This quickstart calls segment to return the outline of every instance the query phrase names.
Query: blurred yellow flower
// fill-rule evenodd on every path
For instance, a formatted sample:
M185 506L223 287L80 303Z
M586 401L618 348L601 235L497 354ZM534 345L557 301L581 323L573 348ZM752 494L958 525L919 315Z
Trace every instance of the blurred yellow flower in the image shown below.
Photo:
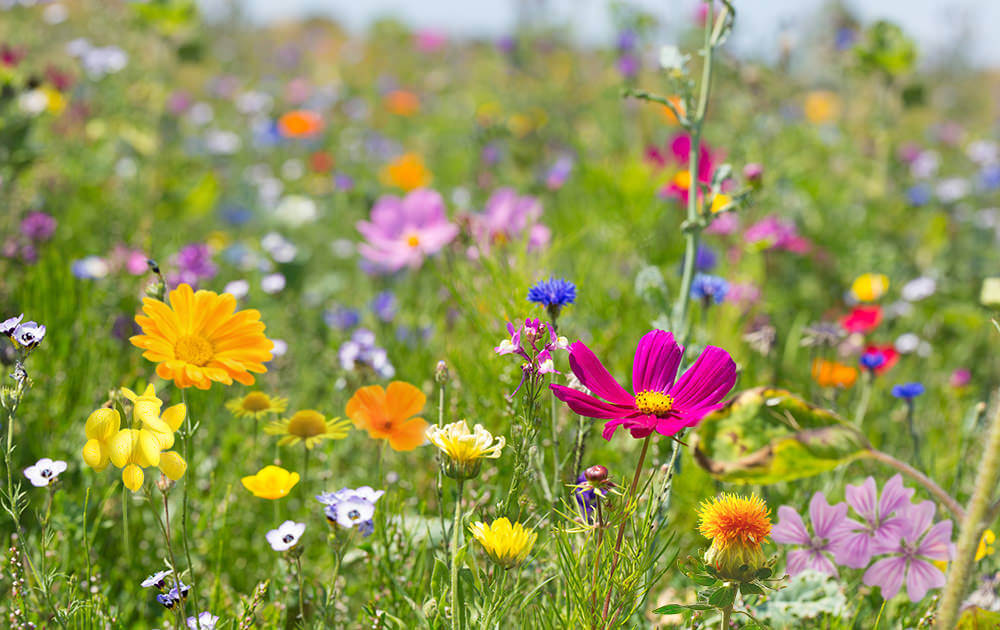
M468 479L478 475L482 459L487 458L495 459L499 457L506 442L504 436L497 436L495 443L494 436L481 425L477 423L471 433L465 419L442 427L435 424L427 428L426 437L431 443L444 453L448 461L445 462L445 474L455 479Z
M993 307L1000 306L1000 277L988 277L983 280L980 296L980 301L984 306Z
M470 527L470 532L494 562L506 569L510 569L524 562L531 551L537 539L537 534L534 530L525 527L520 523L513 524L505 517L494 520L489 526L483 522L473 523Z
M732 203L732 198L728 195L720 193L713 196L710 208L711 213L717 213Z
M263 468L255 475L243 477L241 480L244 486L257 497L268 499L279 499L287 495L291 488L295 486L300 479L299 474L274 465L268 465Z
M401 116L411 116L419 111L420 105L419 97L415 93L405 90L398 89L388 93L385 98L385 107L390 113Z
M883 296L887 291L889 287L889 279L885 274L866 273L857 277L853 282L851 288L851 293L858 301L865 302L872 302L877 300Z
M820 124L828 122L835 118L839 114L840 108L839 98L833 92L818 90L810 92L806 95L803 108L806 119L815 124Z
M249 392L243 397L228 401L225 406L236 418L250 418L259 419L266 415L283 413L287 408L287 398L273 397L261 392Z
M978 561L986 557L995 553L995 549L993 545L996 540L996 536L992 530L986 529L979 542L975 556L975 561Z
M306 448L310 449L325 439L339 440L347 436L352 421L335 418L328 420L322 414L315 410L308 409L296 412L292 417L272 422L263 430L269 435L285 435L278 443L280 446L296 444L300 441L304 441Z
M409 191L426 186L431 182L432 176L420 156L414 153L407 153L398 157L385 166L380 173L381 180L387 185L395 186L405 191Z

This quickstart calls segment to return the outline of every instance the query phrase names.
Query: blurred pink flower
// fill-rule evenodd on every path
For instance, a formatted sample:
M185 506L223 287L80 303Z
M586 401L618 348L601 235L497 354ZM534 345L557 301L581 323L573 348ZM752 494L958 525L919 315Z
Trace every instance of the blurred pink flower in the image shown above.
M443 48L447 43L447 35L442 32L430 29L422 29L415 34L415 45L418 50L422 52L434 52Z
M954 388L961 388L967 386L971 381L971 374L968 369L958 368L953 371L949 380L949 384Z
M808 253L813 248L809 240L799 235L796 225L792 222L784 220L774 215L770 215L759 221L747 229L744 235L744 240L748 243L764 243L763 249L778 249L800 254Z
M537 198L530 196L521 196L513 188L499 188L490 196L482 213L469 215L469 226L471 234L481 253L488 254L492 246L526 238L529 251L547 247L551 237L551 229L537 222L543 210L541 203Z
M408 193L403 199L393 195L385 195L378 199L372 210L370 221L360 221L355 225L367 241L357 248L365 260L373 265L376 271L392 272L407 267L415 269L420 267L425 257L436 253L455 238L458 233L458 227L447 219L444 202L440 194L431 189L418 189Z
M713 217L713 221L704 231L705 234L727 235L732 234L738 230L740 223L738 214L734 212L720 213Z

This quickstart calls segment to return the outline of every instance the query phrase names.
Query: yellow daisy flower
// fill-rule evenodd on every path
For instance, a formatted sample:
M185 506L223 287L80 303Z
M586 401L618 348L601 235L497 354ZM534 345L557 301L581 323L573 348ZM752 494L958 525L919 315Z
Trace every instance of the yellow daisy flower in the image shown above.
M259 419L269 414L279 414L286 411L288 398L273 397L261 392L251 392L240 398L234 399L227 402L225 406L236 418L248 418Z
M470 527L470 533L483 547L492 560L507 570L523 563L531 551L537 539L537 533L530 528L526 528L520 523L511 524L505 516L495 520L489 525L483 522L473 523Z
M299 474L274 465L268 465L261 469L256 475L246 476L241 479L243 485L257 497L268 499L279 499L287 495L291 488L295 486L300 479Z
M311 449L325 439L339 440L345 438L352 423L348 420L342 420L338 418L326 419L323 414L315 410L308 409L298 411L289 418L272 422L263 430L270 435L285 435L278 443L280 446L296 444L300 441L304 441L306 448Z
M482 459L489 458L495 459L499 457L506 442L504 436L497 436L495 443L494 436L481 425L477 423L471 433L465 420L442 426L431 425L426 432L426 438L446 456L445 474L455 479L468 479L478 475Z
M889 288L889 278L884 274L870 273L866 273L857 277L853 282L851 288L851 293L858 301L865 302L874 302L883 296Z

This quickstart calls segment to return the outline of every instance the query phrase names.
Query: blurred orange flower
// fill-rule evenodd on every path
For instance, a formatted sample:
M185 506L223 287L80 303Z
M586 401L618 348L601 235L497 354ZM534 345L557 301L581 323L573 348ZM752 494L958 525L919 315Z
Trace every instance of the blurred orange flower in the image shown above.
M670 124L677 124L679 121L671 109L664 105L660 106L662 117ZM682 115L686 115L686 113L683 101L679 96L674 96L666 98Z
M313 136L320 132L324 126L322 118L318 113L308 110L293 110L282 115L278 121L278 128L279 132L283 137L290 138L304 138Z
M335 161L332 155L325 151L317 151L310 155L309 162L309 166L314 172L321 173L326 173L333 169L335 165Z
M815 359L812 365L812 377L821 387L838 387L846 389L851 387L855 384L858 374L858 370L854 367L836 362L822 359Z
M406 382L394 381L385 389L378 385L369 386L360 388L347 403L346 414L354 423L357 428L366 430L372 439L387 439L391 447L397 451L410 451L426 442L425 434L429 425L423 418L415 416L421 412L426 402L426 397L418 388Z
M385 106L390 113L402 116L411 116L419 111L420 102L418 97L415 93L405 90L393 90L386 95Z
M806 95L803 107L805 117L810 122L816 124L822 124L830 121L838 116L840 109L840 101L835 93L828 91L812 91Z
M420 156L414 153L407 153L398 157L384 167L379 175L385 184L397 187L405 191L409 191L426 186L431 182L432 176Z

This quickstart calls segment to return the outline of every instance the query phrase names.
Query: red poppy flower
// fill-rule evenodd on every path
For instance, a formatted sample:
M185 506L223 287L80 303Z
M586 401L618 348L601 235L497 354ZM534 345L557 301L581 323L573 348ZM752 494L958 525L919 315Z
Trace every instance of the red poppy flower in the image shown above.
M882 322L882 308L876 305L870 306L858 306L853 309L850 314L844 317L840 320L841 326L847 331L852 333L856 332L867 333L875 329Z

